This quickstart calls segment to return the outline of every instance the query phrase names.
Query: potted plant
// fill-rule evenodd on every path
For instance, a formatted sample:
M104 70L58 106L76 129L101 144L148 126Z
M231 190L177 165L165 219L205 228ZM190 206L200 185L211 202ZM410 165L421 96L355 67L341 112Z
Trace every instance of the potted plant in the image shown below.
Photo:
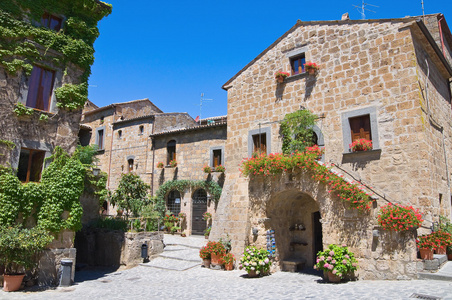
M363 139L359 139L357 140L356 140L349 145L352 152L363 151L367 151L372 150L373 147L372 142L371 140Z
M212 171L212 168L211 167L206 165L206 166L203 167L203 168L204 173L209 173L209 175Z
M226 251L222 243L221 242L211 241L207 243L207 245L211 252L211 263L215 265L219 265L222 257L226 252Z
M426 235L419 236L416 242L419 249L421 258L425 260L433 260L433 250L435 249L436 245L433 236L430 234Z
M175 160L171 160L169 163L170 167L175 168L177 165L177 161Z
M452 235L449 233L441 229L431 233L432 237L434 240L436 244L435 251L437 254L446 254L446 248L452 244Z
M225 270L230 271L228 270L233 270L234 261L235 259L233 254L231 253L226 253L221 259L221 264L223 264L225 268Z
M39 227L35 227L30 229L24 229L20 226L12 226L10 227L0 226L0 265L5 265L4 276L3 291L14 291L19 289L25 275L24 272L35 267L36 267L38 259L37 255L42 250L54 239L46 230Z
M164 168L164 163L162 162L158 162L157 164L157 168L161 168L160 169Z
M423 222L422 216L419 211L415 209L411 206L401 206L403 205L389 203L381 208L378 217L378 222L381 227L385 230L402 231L409 230L414 228L418 228Z
M317 254L316 266L315 264L314 269L323 270L327 274L329 282L340 282L343 277L350 274L358 268L357 261L354 256L354 254L344 245L340 246L338 245L332 244L324 251L319 251Z
M168 233L173 233L176 231L173 231L173 227L176 227L176 225L179 220L178 218L173 215L168 215L168 214L163 218L163 222L166 229Z
M181 237L186 237L187 235L185 231L181 233Z
M200 258L204 259L203 260L203 265L201 265L207 268L210 268L211 260L211 250L209 244L206 244L208 245L202 247L199 252Z
M449 245L446 249L446 253L449 261L452 261L452 245Z
M288 77L291 75L287 72L285 72L280 70L275 73L275 79L280 83L282 83L286 77Z
M248 273L248 277L257 277L264 274L267 274L270 268L271 262L269 258L269 254L267 250L263 249L259 249L254 246L247 246L244 251L242 256L240 260L239 269L244 268Z
M311 75L315 74L319 69L319 67L316 63L310 62L306 62L304 66L306 71L307 72Z
M215 167L215 172L219 172L224 173L225 171L225 167L221 165L219 165Z

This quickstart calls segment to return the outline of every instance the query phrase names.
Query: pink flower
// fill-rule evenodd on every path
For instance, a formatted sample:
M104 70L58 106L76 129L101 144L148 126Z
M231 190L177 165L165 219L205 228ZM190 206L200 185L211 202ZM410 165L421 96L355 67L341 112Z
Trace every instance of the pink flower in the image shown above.
M337 263L335 262L337 261L333 259L331 262L333 264Z
M328 268L330 265L327 263L325 263L324 266L326 268Z
M332 259L332 257L330 256L328 256L327 261L331 261Z
M348 259L350 258L348 254L345 254L344 257Z
M337 270L333 270L332 273L335 274L337 273Z
M334 254L335 254L333 250L332 249L329 253L330 256L334 256Z
M331 270L335 267L333 265L329 265L328 268L330 270Z
M347 264L347 261L345 259L341 262L345 265Z
M355 267L358 265L356 263L352 263L352 266Z

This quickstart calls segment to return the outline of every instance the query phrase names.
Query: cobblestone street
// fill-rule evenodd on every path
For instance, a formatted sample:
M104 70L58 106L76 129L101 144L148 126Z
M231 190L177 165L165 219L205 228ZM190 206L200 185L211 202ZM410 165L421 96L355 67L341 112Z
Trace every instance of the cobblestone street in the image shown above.
M22 291L10 293L0 292L0 299L143 299L246 299L250 298L261 299L394 299L413 299L413 294L417 294L444 299L452 299L452 281L424 280L400 281L360 281L337 284L325 283L320 276L297 273L278 272L266 277L253 279L248 278L243 270L223 271L201 268L197 245L203 245L205 240L198 238L186 238L183 245L178 244L168 236L164 236L167 246L162 256L150 262L131 269L107 273L99 271L85 270L76 273L76 282L73 286L42 291ZM197 258L199 262L192 262ZM178 258L177 253L182 254Z

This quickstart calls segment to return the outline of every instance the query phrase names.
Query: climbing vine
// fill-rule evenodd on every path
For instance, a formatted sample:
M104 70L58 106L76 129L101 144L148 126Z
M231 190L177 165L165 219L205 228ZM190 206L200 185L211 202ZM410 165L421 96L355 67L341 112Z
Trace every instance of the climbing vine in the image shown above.
M84 72L80 79L81 84L66 84L59 88L57 98L60 103L59 107L69 109L82 108L87 98L87 83L91 66L94 61L94 51L93 44L98 35L97 22L112 12L112 6L103 2L92 0L77 1L71 0L10 0L2 2L0 10L0 52L0 63L10 74L15 75L22 71L29 76L33 68L33 64L37 62L50 62L65 70L70 62L81 68ZM40 26L40 20L44 13L67 17L61 30L57 32L45 27ZM62 56L58 55L47 56L49 48L62 54Z
M40 183L30 182L23 185L12 171L5 168L0 169L0 219L0 225L11 226L17 222L28 224L30 217L41 227L53 232L58 232L64 229L77 230L81 229L81 217L83 212L79 199L84 187L85 168L79 160L70 156L59 147L56 147L54 153L49 159L53 162L43 171Z
M204 180L199 180L195 181L191 180L171 180L173 181L168 181L161 185L157 191L156 194L159 203L163 203L163 207L164 209L165 199L166 195L172 190L178 190L182 196L187 188L195 189L200 188L205 189L212 197L215 202L219 201L222 191L222 189L218 183L214 181L210 180L202 181Z
M315 124L315 120L317 119L317 116L313 114L308 110L301 110L288 114L287 114L281 122L280 129L283 140L282 149L283 154L291 154L297 151L302 152L306 149L305 148L313 145L313 138L314 134L312 128Z
M29 108L24 105L20 102L18 102L15 107L14 110L17 116L30 115L32 115L34 112L35 111L31 108Z

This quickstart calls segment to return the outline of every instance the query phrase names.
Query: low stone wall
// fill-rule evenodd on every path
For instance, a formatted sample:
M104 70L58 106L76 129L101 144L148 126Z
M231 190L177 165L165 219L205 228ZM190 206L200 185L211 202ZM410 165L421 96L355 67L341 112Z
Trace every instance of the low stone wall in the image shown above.
M159 232L144 232L134 233L115 230L85 228L76 234L75 244L77 249L77 262L93 266L117 266L124 265L129 267L137 265L144 261L141 257L141 246L146 243L148 247L148 255L152 256L163 252L163 233Z
M60 249L48 249L44 250L39 262L38 267L38 285L43 286L55 286L59 284L60 277L61 273L61 260L71 260L72 262L71 281L74 282L75 271L76 257L76 248L62 248Z

